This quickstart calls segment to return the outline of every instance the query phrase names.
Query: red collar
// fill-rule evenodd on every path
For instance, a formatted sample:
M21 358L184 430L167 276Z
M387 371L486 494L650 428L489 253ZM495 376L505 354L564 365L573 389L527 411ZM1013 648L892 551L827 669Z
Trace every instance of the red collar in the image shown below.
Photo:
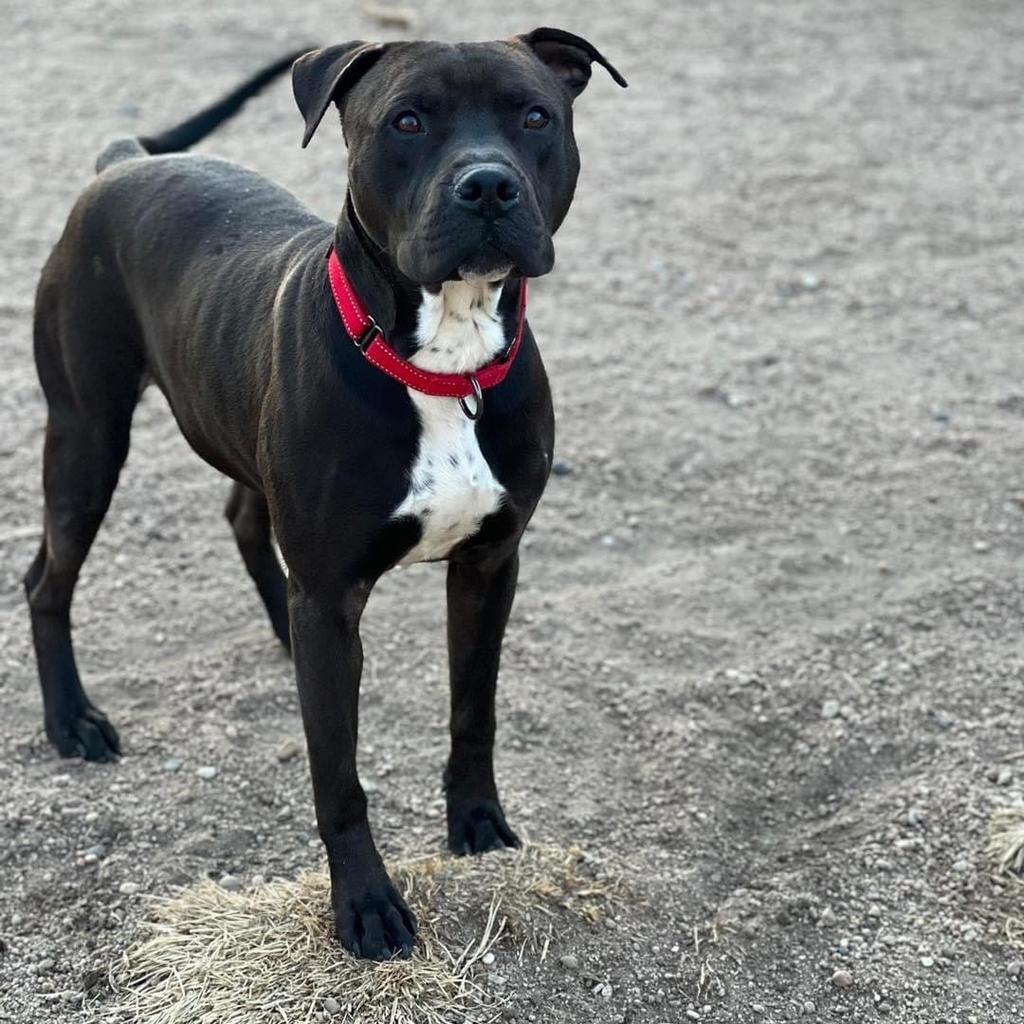
M422 370L400 356L386 341L381 330L358 297L341 264L336 252L332 247L328 264L330 285L338 310L347 333L370 363L407 387L428 395L458 399L463 410L470 419L478 419L483 407L482 391L497 386L505 379L519 351L524 330L527 295L527 279L521 279L515 337L509 347L492 362L470 374L446 374ZM473 407L465 401L471 397L475 399Z

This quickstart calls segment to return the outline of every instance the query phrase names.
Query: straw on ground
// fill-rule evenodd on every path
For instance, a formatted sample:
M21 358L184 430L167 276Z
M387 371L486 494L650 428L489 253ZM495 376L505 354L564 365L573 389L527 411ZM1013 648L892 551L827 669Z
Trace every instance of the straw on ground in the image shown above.
M296 1024L331 1018L337 1024L451 1024L468 1020L491 1021L501 1012L501 997L486 984L486 955L500 945L516 955L544 958L559 918L572 914L594 922L618 899L619 883L597 871L578 848L530 845L520 851L459 860L432 855L392 864L392 876L422 924L411 960L373 964L353 958L335 942L329 912L329 882L323 874L308 873L295 880L280 880L232 893L207 880L184 889L169 899L154 900L144 936L110 969L110 993L90 1007L96 1024L131 1021L136 1024Z

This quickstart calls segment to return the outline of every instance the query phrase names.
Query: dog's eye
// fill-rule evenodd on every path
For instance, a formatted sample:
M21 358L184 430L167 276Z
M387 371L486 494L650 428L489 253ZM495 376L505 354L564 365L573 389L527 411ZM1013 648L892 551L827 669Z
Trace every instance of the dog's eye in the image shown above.
M399 131L408 134L414 134L423 132L423 127L422 123L416 114L410 111L406 111L398 115L393 122L393 126Z
M547 112L541 107L534 107L527 113L524 125L525 128L535 130L545 127L550 122L550 117Z

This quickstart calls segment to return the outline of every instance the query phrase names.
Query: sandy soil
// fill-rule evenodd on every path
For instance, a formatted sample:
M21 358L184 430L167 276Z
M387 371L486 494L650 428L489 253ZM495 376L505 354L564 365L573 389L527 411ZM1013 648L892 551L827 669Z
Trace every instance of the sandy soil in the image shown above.
M798 0L600 3L559 14L547 3L451 5L419 3L417 36L487 38L554 22L591 36L632 82L623 93L597 72L576 116L585 169L553 276L538 283L530 316L553 378L565 475L554 478L529 535L501 684L499 769L511 822L534 838L578 842L625 865L633 896L610 927L565 930L545 964L508 965L512 1019L545 1023L824 1020L1015 1023L1024 1016L1022 957L1000 938L1006 915L1024 916L1021 894L991 879L981 850L990 809L1023 796L1024 392L1021 225L1024 220L1024 8L1018 2ZM20 581L36 546L43 405L29 353L34 279L101 147L112 136L171 123L292 44L387 35L368 18L316 0L284 18L279 4L70 0L57 23L37 5L21 5L3 47L0 479L0 1021L80 1021L80 999L143 913L139 897L207 873L289 875L321 861L304 758L277 761L274 747L301 732L289 663L277 650L220 512L228 484L186 448L160 396L150 392L137 413L132 455L78 592L77 639L86 686L120 729L128 757L114 768L59 761L45 746ZM439 848L444 834L439 775L445 752L442 572L436 565L396 572L382 582L367 612L362 758L377 836L386 854ZM276 177L332 219L344 192L339 132L323 131L306 153L287 84L279 84L205 146Z

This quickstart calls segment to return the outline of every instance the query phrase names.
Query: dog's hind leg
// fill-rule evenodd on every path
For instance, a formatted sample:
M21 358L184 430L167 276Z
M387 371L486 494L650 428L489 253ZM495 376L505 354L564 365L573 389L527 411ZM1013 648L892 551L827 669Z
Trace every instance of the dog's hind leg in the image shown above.
M82 687L72 647L70 611L76 580L111 500L128 449L131 418L140 390L143 357L136 347L123 345L98 330L93 291L84 309L80 301L67 295L74 290L53 287L45 272L36 309L35 332L36 362L48 406L44 451L43 481L45 502L44 533L41 547L24 580L42 691L46 734L62 756L97 761L112 761L120 752L118 736L102 712L93 705Z
M273 549L270 514L264 495L238 482L233 485L224 513L231 524L239 550L249 574L254 582L267 611L274 632L286 650L290 651L290 636L288 612L287 582Z

